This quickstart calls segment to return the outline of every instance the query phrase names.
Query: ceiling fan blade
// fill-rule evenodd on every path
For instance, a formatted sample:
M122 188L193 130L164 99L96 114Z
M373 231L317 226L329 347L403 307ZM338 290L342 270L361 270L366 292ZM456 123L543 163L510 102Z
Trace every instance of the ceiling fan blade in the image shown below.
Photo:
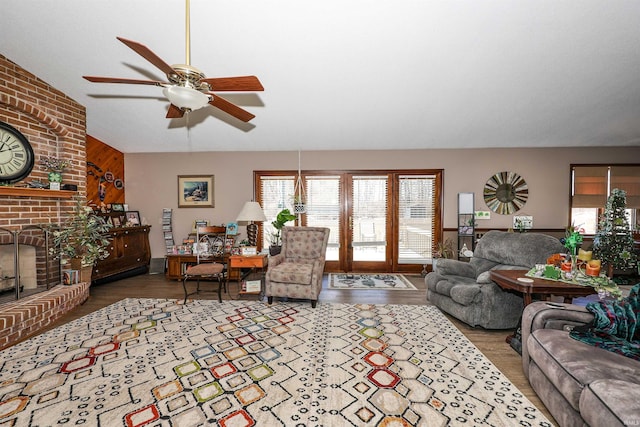
M210 92L208 93L212 96L212 100L208 103L231 115L244 122L248 122L256 116L230 102Z
M173 104L170 104L166 117L167 118L179 118L183 117L184 113L184 111L178 107Z
M172 67L159 57L147 47L138 42L122 38L123 37L117 37L117 39L129 47L144 58L166 74L169 75L176 74L175 70Z
M97 76L83 76L83 78L91 82L98 83L113 83L136 84L160 86L166 83L160 81L146 80L131 79L121 78L103 77Z
M211 87L211 91L263 91L264 88L256 76L243 76L239 77L209 78L202 79L202 82L208 83Z

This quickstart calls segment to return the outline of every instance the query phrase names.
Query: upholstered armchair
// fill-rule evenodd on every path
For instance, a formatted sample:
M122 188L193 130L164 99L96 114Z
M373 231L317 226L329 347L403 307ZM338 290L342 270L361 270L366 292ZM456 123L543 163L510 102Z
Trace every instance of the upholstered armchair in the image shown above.
M282 248L280 254L270 258L265 280L266 294L270 305L273 301L273 297L284 297L304 299L310 299L312 307L316 307L318 296L321 292L327 245L330 229L321 227L283 227L281 235L282 239Z

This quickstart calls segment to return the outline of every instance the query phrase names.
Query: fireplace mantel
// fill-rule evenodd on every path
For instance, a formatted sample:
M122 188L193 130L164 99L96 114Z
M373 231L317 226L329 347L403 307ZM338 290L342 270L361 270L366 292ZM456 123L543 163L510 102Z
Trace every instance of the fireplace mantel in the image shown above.
M77 193L76 191L62 190L54 190L35 188L9 187L5 186L0 186L0 196L13 196L37 198L66 199L70 199Z

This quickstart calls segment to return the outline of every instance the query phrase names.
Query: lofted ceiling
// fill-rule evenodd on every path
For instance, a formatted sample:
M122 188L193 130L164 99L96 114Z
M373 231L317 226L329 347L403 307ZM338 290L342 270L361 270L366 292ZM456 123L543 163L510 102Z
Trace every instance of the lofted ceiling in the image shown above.
M0 18L0 53L87 107L87 133L126 153L145 152L457 148L488 147L640 146L640 0L597 0L330 0L316 1L284 0L191 0L191 63L210 77L257 75L265 88L265 92L220 94L225 98L257 116L246 124L210 106L179 119L166 119L168 104L160 87L89 83L82 75L165 80L164 74L115 38L119 36L142 43L170 64L185 63L185 0L20 0L4 6Z

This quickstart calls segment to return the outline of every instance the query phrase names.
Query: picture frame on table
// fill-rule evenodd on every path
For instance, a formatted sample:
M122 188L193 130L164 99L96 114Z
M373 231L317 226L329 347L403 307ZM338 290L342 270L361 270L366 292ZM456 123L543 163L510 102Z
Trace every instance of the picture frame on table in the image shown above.
M243 256L248 256L257 255L257 247L253 246L242 246L240 249L240 254Z
M232 222L226 224L226 235L233 236L237 235L238 231L238 224L234 222Z
M141 223L139 211L128 211L130 212L126 212L126 222L128 225L137 226L141 225Z
M207 220L201 219L198 219L194 220L193 228L193 232L197 232L198 228L201 227L205 227L209 226L209 221Z
M214 202L214 175L178 175L178 208L215 207Z
M113 227L117 228L121 227L121 221L119 217L117 216L112 216L114 217L109 217L108 221L112 223Z
M111 206L111 210L115 212L124 212L124 205L120 203L112 203Z

